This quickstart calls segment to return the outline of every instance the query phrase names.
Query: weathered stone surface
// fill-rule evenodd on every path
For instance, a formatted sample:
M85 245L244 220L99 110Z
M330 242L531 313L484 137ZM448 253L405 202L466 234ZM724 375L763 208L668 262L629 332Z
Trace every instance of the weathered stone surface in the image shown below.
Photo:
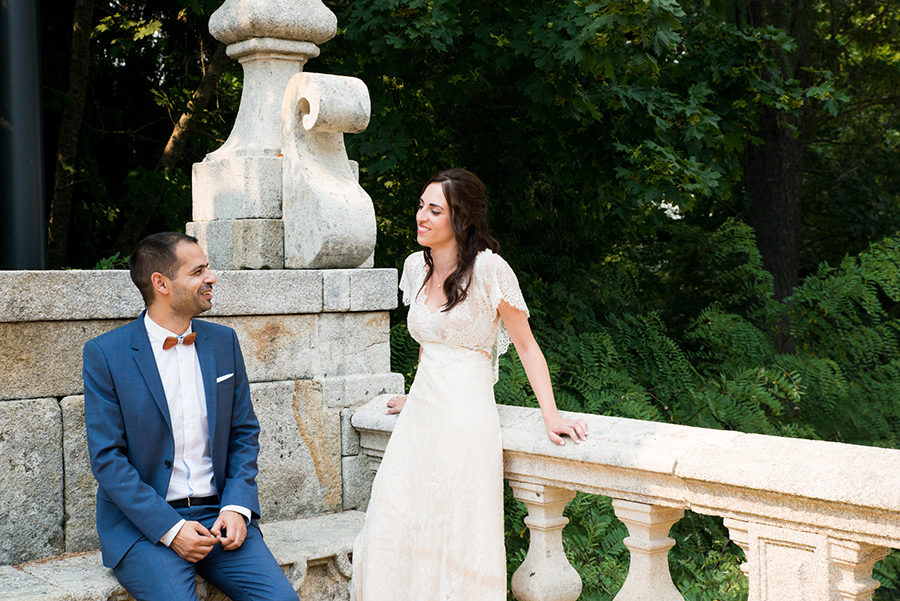
M364 131L371 113L368 92L364 83L356 78L315 73L297 73L287 84L281 111L283 168L284 265L290 268L354 268L362 266L374 250L376 238L375 214L371 199L358 183L355 171L348 161L342 133Z
M236 317L200 316L205 319L235 328L240 341L251 381L278 381L337 375L389 373L389 317L387 312L338 314L256 315ZM87 320L85 321L0 323L0 384L0 400L75 395L83 392L82 369L82 349L87 341L127 322L127 320ZM272 289L264 287L269 279L260 276L263 272L251 272L251 276L235 278L247 286L247 299L231 298L225 304L238 309L244 301L248 309L253 309L266 293L272 294ZM313 304L306 281L318 282L314 274L287 280L300 289L284 293L300 306ZM357 396L351 403L365 397L370 380L360 380Z
M351 419L351 423L354 428L361 432L366 431L374 433L380 433L386 441L390 435L398 418L398 414L387 415L386 410L386 403L392 395L384 394L372 398L362 406L355 409Z
M330 407L344 408L358 406L369 401L373 396L383 394L402 394L404 389L404 380L402 374L390 373L376 373L372 374L355 374L322 378L321 379L326 404Z
M57 592L52 585L21 570L8 565L0 565L0 601L46 601L58 598L54 596Z
M280 269L285 266L283 241L284 235L284 224L283 220L267 219L242 219L234 221L233 230L233 252L232 265L234 269Z
M350 303L349 310L354 312L390 309L396 308L398 302L397 269L359 269L351 271L350 278Z
M205 157L204 162L231 158L239 161L253 157L274 158L281 154L281 110L285 89L290 79L300 72L308 59L319 55L319 49L314 43L275 37L262 36L229 43L227 54L241 63L244 72L241 102L231 134L223 145ZM199 190L195 188L193 192L203 198L210 196L210 189ZM209 186L218 187L218 182L209 181ZM223 182L226 189L232 186L227 182Z
M199 222L221 219L281 219L281 198L282 159L278 157L268 157L258 156L205 161L193 165L192 178L193 200L193 220Z
M530 530L530 541L527 555L511 577L510 584L511 592L516 599L537 599L549 601L576 601L580 596L582 585L580 576L568 561L562 543L562 529L569 520L562 515L566 504L574 498L576 491L510 479L509 484L516 499L527 507L528 513L525 522ZM644 597L628 596L627 601L644 601L656 598L652 581L647 588L654 593ZM639 573L633 556L629 572ZM629 589L630 579L626 579L621 591ZM666 597L659 601L685 601ZM626 599L620 591L616 598Z
M266 521L293 518L341 510L340 416L337 410L327 408L324 403L321 386L317 381L307 381L255 384L250 388L261 427L258 481L262 514Z
M295 564L300 562L342 555L348 553L352 549L352 544L362 527L365 517L363 513L356 511L347 511L282 522L266 523L261 526L267 544L280 565Z
M64 271L0 271L0 290L10 291L0 296L0 322L100 319L124 318L136 316L144 306L140 294L125 270L68 270Z
M886 482L900 474L900 451L838 443L741 433L738 437L707 442L702 453L690 453L679 459L675 474L692 480L713 482L731 487L799 496L863 506L879 507L900 513L900 493L892 486L885 486ZM774 461L775 457L792 457L792 461Z
M0 402L0 515L4 516L0 523L0 563L9 564L61 553L64 548L63 521L63 468L60 450L62 446L62 424L60 407L54 398Z
M389 316L385 311L376 313L362 313L320 314L318 321L318 339L317 350L318 368L316 375L327 377L352 374L386 373L390 371Z
M189 222L186 226L187 233L196 237L207 254L212 268L228 270L259 269L282 269L284 265L284 222L279 219L219 219L221 220Z
M82 369L82 353L84 342L126 322L121 320L99 320L95 321L0 323L0 376L0 399L22 399L55 396L60 397L83 392Z
M347 456L342 458L343 498L343 509L348 510L352 509L365 510L369 500L374 473L370 469L368 458L364 454L354 456Z
M0 323L124 319L133 319L144 309L143 301L125 270L97 270L93 271L0 271L0 290L10 290L16 293L0 295ZM213 309L203 315L255 315L317 313L323 309L323 278L331 270L220 270L213 266L218 281L214 287ZM396 299L387 295L381 305L360 310L387 310L396 306ZM396 288L396 279L384 282L386 287ZM43 334L42 341L56 334ZM363 270L354 270L358 278ZM364 294L375 294L370 289ZM392 270L375 270L380 273Z
M318 315L281 315L277 316L215 317L209 320L231 327L236 331L242 349L249 379L254 382L273 382L289 380L306 379L314 377L319 361L318 357L320 353L317 335Z
M746 561L741 567L749 582L748 601L763 601L769 599L784 601L803 601L810 599L842 600L847 599L871 599L871 593L881 585L871 577L874 564L889 553L889 549L804 531L793 530L727 518L724 522L732 539L745 553Z
M186 223L186 233L197 238L200 245L206 253L212 270L226 270L233 269L233 233L232 228L233 220L214 220L212 221L195 221ZM194 194L198 194L195 189Z
M227 44L231 44L252 38L276 38L287 40L309 41L320 45L335 36L337 23L335 15L319 0L226 0L219 9L214 12L210 19L209 26L210 31L215 38Z
M360 452L359 434L352 426L352 421L353 409L344 409L340 411L341 423L341 450L342 456L357 456Z
M316 313L322 311L322 281L324 272L313 270L242 270L216 272L217 282L214 288L213 309L199 317L219 316L286 315Z
M352 573L352 565L349 559L332 557L324 561L310 562L307 568L306 578L299 591L299 601L319 601L323 600L336 601L349 601L349 593L348 580Z
M209 321L221 323L235 329L238 335L251 381L282 381L332 375L382 373L389 380L396 377L386 375L389 370L388 313L347 314L257 315L238 317L208 317ZM0 371L0 400L74 395L83 392L82 369L82 348L87 341L128 321L124 320L96 320L98 321L0 323L0 363L6 368ZM343 398L348 394L357 397L348 402L353 403L367 397L368 387L389 385L364 378L346 385L355 387L335 398ZM255 278L245 278L251 285Z
M95 513L97 485L90 468L85 425L83 396L65 397L61 402L62 417L64 485L65 533L65 551L68 553L94 550L99 548L99 541L96 531Z
M132 600L131 596L124 592L113 574L112 570L103 567L98 553L82 553L26 564L20 568L31 576L52 585L53 599L74 599L81 601Z
M349 269L331 269L323 271L323 311L332 312L341 312L350 310L350 278L353 270Z
M327 312L343 312L350 311L357 312L382 310L395 308L398 302L397 281L397 271L393 269L332 269L323 271L323 310Z

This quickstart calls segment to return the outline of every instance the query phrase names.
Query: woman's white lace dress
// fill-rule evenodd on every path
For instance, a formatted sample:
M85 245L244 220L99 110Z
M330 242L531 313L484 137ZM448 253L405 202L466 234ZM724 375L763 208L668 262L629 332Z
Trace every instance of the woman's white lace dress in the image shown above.
M506 582L503 518L501 433L493 394L496 356L510 344L497 312L501 299L528 314L514 273L502 258L486 249L476 257L467 298L448 312L428 309L422 284L426 274L423 252L415 253L406 259L400 282L404 303L409 305L408 330L423 349L418 370L375 479L363 529L354 544L351 601L506 601Z

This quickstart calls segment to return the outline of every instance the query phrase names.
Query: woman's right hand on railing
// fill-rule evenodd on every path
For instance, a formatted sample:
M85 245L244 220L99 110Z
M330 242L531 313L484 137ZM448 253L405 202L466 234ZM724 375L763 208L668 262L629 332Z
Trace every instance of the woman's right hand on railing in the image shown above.
M398 395L393 397L387 401L387 414L395 414L400 413L406 401L407 395Z

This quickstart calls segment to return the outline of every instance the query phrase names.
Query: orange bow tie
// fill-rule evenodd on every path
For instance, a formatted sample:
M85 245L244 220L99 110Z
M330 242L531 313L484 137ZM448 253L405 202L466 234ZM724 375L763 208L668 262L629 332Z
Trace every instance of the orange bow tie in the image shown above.
M194 343L196 336L196 332L192 332L192 333L186 336L180 337L175 337L171 336L166 338L163 344L163 349L167 350L175 346L180 342L185 345L190 345Z

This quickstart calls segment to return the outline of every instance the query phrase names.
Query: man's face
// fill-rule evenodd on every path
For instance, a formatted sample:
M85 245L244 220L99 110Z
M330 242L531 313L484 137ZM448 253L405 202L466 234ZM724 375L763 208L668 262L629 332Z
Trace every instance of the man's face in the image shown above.
M184 317L192 317L211 309L212 287L216 282L216 277L210 269L205 254L199 245L192 242L182 241L175 247L175 253L178 259L178 265L174 278L170 279L171 287L170 306L173 312Z

